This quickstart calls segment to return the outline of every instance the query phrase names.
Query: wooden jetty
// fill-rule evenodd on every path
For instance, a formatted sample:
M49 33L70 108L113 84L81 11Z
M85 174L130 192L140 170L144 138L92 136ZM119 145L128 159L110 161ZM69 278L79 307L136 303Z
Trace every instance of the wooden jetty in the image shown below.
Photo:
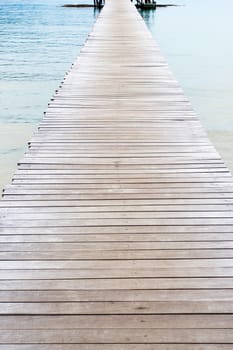
M199 121L133 4L127 0L108 0L80 55L52 100L38 130L30 143L30 148L18 166L11 185L6 186L1 206L0 295L0 350L233 350L233 184L231 175L207 137Z

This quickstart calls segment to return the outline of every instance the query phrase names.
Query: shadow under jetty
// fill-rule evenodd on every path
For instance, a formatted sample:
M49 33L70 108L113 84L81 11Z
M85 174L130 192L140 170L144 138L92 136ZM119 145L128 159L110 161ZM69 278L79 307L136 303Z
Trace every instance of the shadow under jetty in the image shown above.
M143 10L149 10L159 8L164 8L168 7L179 6L175 4L158 4L156 1L152 0L136 0L136 5L135 3L136 8Z
M152 0L136 0L136 8L144 10L149 9L147 10L156 9L157 3L156 5L156 1Z

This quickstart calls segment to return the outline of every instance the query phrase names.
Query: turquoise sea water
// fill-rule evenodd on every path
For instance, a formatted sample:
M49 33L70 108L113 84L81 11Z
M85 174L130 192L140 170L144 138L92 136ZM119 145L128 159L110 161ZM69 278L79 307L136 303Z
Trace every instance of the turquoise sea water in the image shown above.
M62 8L63 0L0 0L0 103L1 107L0 114L0 167L1 171L0 182L0 187L9 182L18 161L22 156L27 142L31 138L36 126L47 106L48 101L81 49L94 23L98 13L92 8L72 9Z
M16 166L16 162L22 157L25 147L44 111L51 96L83 45L95 21L97 14L92 8L73 9L60 7L66 0L0 0L0 102L1 106L0 119L0 166L1 170L0 187L9 181ZM197 0L166 0L166 3L175 3L182 6L146 12L142 14L152 33L169 63L175 75L191 100L206 129L210 130L210 135L233 170L232 152L233 148L233 101L232 97L233 85L233 49L232 44L233 24L231 19L233 11L233 0Z
M162 8L155 11L144 12L143 15L148 26L161 49L177 79L190 99L194 108L201 120L210 137L232 172L233 172L233 47L232 43L233 33L233 23L232 19L233 9L233 0L161 0L157 3L174 3L179 5L178 7Z
M163 0L163 2L170 3L175 3L181 6L159 9L155 12L152 11L143 13L145 19L154 37L155 37L173 72L179 81L186 93L191 99L194 107L198 114L201 118L204 125L208 130L229 130L233 131L233 81L233 23L232 19L233 9L233 0Z

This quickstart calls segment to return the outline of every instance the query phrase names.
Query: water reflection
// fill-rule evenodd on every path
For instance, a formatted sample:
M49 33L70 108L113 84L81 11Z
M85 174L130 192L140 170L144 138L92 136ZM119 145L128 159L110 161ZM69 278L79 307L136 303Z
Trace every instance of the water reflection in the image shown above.
M138 11L142 17L143 17L146 22L146 23L151 30L151 27L153 27L155 22L157 10L153 9L146 10L138 9Z

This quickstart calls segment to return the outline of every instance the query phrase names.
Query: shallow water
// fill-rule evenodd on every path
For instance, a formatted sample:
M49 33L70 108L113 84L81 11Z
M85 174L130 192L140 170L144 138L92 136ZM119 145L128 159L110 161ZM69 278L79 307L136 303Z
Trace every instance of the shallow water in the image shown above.
M0 123L0 166L1 170L0 181L0 187L9 182L16 167L16 163L23 155L26 145L36 128L37 123L40 120L50 98L82 47L93 25L98 14L93 8L72 9L62 8L63 0L0 0L0 31L1 35L0 46L0 98L1 102Z
M232 43L233 31L233 23L232 19L233 7L233 0L192 0L159 0L160 3L173 3L181 5L177 7L163 8L153 11L148 11L143 13L143 17L166 58L173 72L186 93L190 99L195 110L200 118L212 141L225 160L232 172L233 170L233 76L233 47Z
M1 109L0 118L0 165L1 169L0 182L0 187L10 181L18 160L22 157L26 145L43 113L51 96L78 53L93 25L97 15L92 8L72 9L62 8L63 0L0 0L0 30L1 34L0 49L0 75L1 79L0 88ZM233 171L233 158L232 154L233 146L233 101L232 97L233 85L233 49L232 44L233 25L231 18L233 7L233 0L222 0L220 4L215 0L166 0L166 3L176 3L184 6L160 9L142 13L145 19L178 80L191 100L194 107L218 149L224 157L230 167Z

